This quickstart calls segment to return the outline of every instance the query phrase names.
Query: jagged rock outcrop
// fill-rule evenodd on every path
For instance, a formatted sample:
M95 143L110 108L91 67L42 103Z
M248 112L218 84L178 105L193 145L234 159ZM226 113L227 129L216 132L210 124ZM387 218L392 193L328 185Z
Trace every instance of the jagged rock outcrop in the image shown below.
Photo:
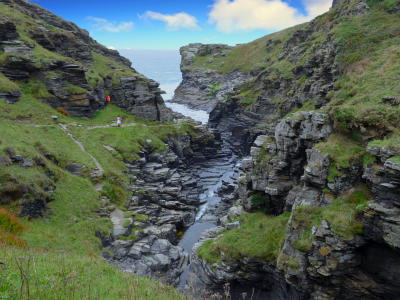
M283 244L275 249L280 253L273 259L260 259L246 256L240 248L230 252L226 247L235 247L234 239L249 229L246 217L239 220L228 215L220 219L222 227L218 232L208 231L195 247L188 289L205 287L218 290L227 283L233 286L245 282L247 289L240 289L249 295L253 289L260 288L258 299L269 297L280 299L397 299L400 283L398 270L400 221L399 208L400 191L399 186L400 155L397 130L389 128L384 132L371 125L355 130L341 126L337 111L330 110L331 104L339 107L344 97L331 98L337 93L349 93L346 97L352 97L351 86L341 87L339 81L349 75L343 56L343 46L332 30L344 20L351 29L353 17L368 19L370 8L364 0L351 1L335 1L331 12L311 22L265 39L265 49L275 55L266 55L265 66L251 82L235 88L226 101L219 102L210 115L211 126L224 131L230 137L232 145L250 155L243 160L243 173L238 181L238 198L235 204L250 213L260 209L270 216L288 216ZM373 101L393 108L398 106L397 95L389 94ZM374 11L369 15L393 14L397 6L388 9L368 1ZM356 103L351 103L351 108L356 110ZM233 295L240 300L241 294ZM338 102L329 103L332 98Z
M210 111L212 110L218 101L223 101L226 94L232 91L234 87L252 79L254 75L238 70L224 74L210 68L207 69L196 67L194 60L197 57L201 57L211 56L208 61L209 64L213 63L213 58L218 57L225 57L231 51L232 47L221 44L211 44L206 45L200 44L190 44L179 49L182 57L181 68L183 80L175 91L173 102L185 104L190 107Z
M88 32L40 7L27 1L19 0L6 1L2 0L0 4L8 9L0 12L0 49L4 51L0 59L0 72L12 81L21 81L28 85L34 85L36 90L33 96L55 108L62 107L72 116L86 116L90 117L98 110L106 106L106 97L110 95L113 103L143 118L155 121L171 120L172 116L165 106L157 83L144 77L133 69L129 60L119 55L117 51L108 49L98 43L89 36ZM15 103L22 93L14 88L1 93L0 97L9 103ZM20 25L18 31L16 25Z
M199 200L201 189L196 178L196 171L187 166L203 161L215 155L218 145L218 141L203 125L198 125L195 129L195 135L183 134L170 137L167 150L161 153L155 153L150 140L144 151L139 153L141 157L138 161L126 162L130 183L128 188L132 193L128 209L124 214L120 211L120 216L111 212L111 218L120 218L116 222L126 226L119 226L113 233L110 240L106 240L103 244L106 248L103 252L105 257L124 270L151 277L157 277L170 284L177 285L182 272L184 263L187 259L187 254L178 245L178 233L184 230L193 223ZM109 214L106 206L101 213ZM125 216L128 212L129 216Z
M251 148L250 156L243 160L244 175L238 180L239 188L239 203L247 212L258 208L259 203L254 203L252 195L262 193L267 200L269 213L279 214L286 210L292 213L286 228L286 239L276 262L244 257L240 259L225 259L218 263L210 265L196 254L193 258L189 283L189 288L219 288L227 282L234 286L241 286L240 291L250 293L253 287L257 291L259 300L265 297L274 297L278 299L351 299L358 297L365 299L389 299L396 298L399 291L398 268L400 232L399 200L400 196L399 182L400 166L393 158L397 152L386 148L370 147L368 153L376 157L376 163L367 165L364 170L358 167L356 161L350 162L351 166L333 183L328 177L331 160L330 156L322 151L318 145L327 140L333 131L332 122L327 114L316 112L300 112L280 121L275 130L275 134L258 136ZM337 223L331 223L322 217L321 222L309 227L311 237L307 245L299 244L304 238L305 233L300 213L304 209L307 213L302 217L311 220L315 211L328 211L332 206L336 195L343 197L355 192L360 185L368 185L370 192L368 205L354 216L364 229L351 234L338 231ZM225 228L206 232L195 248L195 252L207 240L215 238L221 231L228 228L230 216L220 219ZM344 210L351 210L343 202ZM379 261L379 266L375 264L375 259ZM335 214L343 213L336 210Z

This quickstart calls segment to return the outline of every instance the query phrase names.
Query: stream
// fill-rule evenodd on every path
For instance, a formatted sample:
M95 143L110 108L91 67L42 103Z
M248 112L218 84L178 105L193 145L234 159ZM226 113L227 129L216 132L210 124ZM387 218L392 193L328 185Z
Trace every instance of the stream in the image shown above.
M185 287L191 260L192 249L194 245L199 239L202 233L206 230L217 226L218 218L221 217L221 212L225 212L228 207L229 203L224 203L225 193L220 192L221 188L233 187L235 184L241 169L241 161L237 155L233 153L224 141L228 137L222 137L222 144L215 157L206 161L192 164L192 176L196 179L198 187L200 191L199 200L200 205L194 223L186 230L179 243L179 244L188 255L189 260L184 267L184 270L180 277L178 288L182 292ZM208 123L208 113L204 111L190 109L184 105L173 103L166 101L166 105L175 111L180 113L204 124Z
M184 270L180 277L178 288L182 292L185 287L191 260L192 249L194 245L199 239L202 233L206 230L217 226L218 218L222 216L229 208L231 204L223 201L229 194L228 192L218 193L221 188L234 185L239 175L241 168L241 158L234 154L225 142L229 137L222 135L222 144L215 157L206 161L195 163L191 166L192 172L192 176L196 181L200 192L199 201L200 204L196 215L195 222L186 230L179 243L179 244L188 255L189 259L184 266ZM208 124L209 115L206 111L193 109L181 104L169 102L169 99L173 99L174 92L182 79L180 68L181 57L178 51L159 51L157 50L151 51L132 50L121 53L131 59L136 69L143 74L160 82L160 88L165 91L164 99L166 106L174 111L201 123Z

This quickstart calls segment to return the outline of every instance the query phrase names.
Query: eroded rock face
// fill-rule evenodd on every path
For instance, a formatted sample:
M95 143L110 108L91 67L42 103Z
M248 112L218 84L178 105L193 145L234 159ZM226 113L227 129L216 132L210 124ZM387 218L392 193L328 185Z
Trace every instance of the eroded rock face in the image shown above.
M195 171L190 166L215 155L218 146L218 142L213 135L202 126L198 125L195 129L197 135L184 134L172 137L168 142L168 149L163 153L155 153L150 140L145 147L146 151L138 153L142 157L136 162L126 162L127 169L130 179L129 189L132 193L129 206L127 210L128 217L121 211L111 213L111 217L117 219L112 222L119 226L114 226L114 230L111 240L103 244L108 250L103 251L106 258L124 270L151 277L155 277L173 285L178 285L180 275L183 271L184 262L188 259L186 253L178 245L178 233L193 223L199 200L201 188L197 183ZM136 218L137 214L143 218Z
M180 51L182 57L181 68L183 80L176 90L173 101L179 103L185 104L192 108L200 109L208 111L212 110L218 101L223 101L226 94L232 91L234 87L252 79L253 75L238 70L227 74L222 74L212 69L197 68L193 67L193 59L197 56L213 55L213 57L218 56L224 56L231 51L231 47L226 45L220 44L202 45L204 44L191 44L181 48ZM212 64L212 59L208 62Z
M314 145L327 140L333 132L332 122L327 114L316 112L300 112L282 120L277 125L273 134L257 136L250 150L250 155L244 159L242 164L244 173L238 181L239 204L248 212L258 208L251 198L254 193L261 194L269 201L268 213L279 214L286 210L292 213L287 225L285 242L275 263L249 258L223 260L220 264L210 265L194 254L189 278L188 288L213 288L217 290L227 283L233 286L247 286L240 291L251 292L252 288L259 289L257 299L272 297L276 299L390 299L397 297L400 285L397 266L400 242L400 167L392 157L398 154L389 148L369 147L368 152L376 158L376 163L367 165L364 169L353 162L331 183L328 179L328 172L330 165L330 157ZM330 204L335 196L350 194L356 185L367 185L372 193L368 207L359 213L358 218L363 220L363 231L355 234L350 238L339 234L325 219L311 229L312 240L307 247L299 246L298 242L304 233L294 213L299 207L314 208L323 208ZM230 214L220 219L224 227L206 232L195 248L194 253L203 242L215 238L220 231L229 229Z
M39 100L49 104L54 108L63 107L71 116L81 116L92 117L96 111L105 107L107 95L111 95L113 103L144 119L155 121L172 120L172 115L165 106L161 96L162 91L158 87L157 83L144 77L133 69L129 60L119 55L117 51L108 49L98 43L89 36L88 32L40 7L27 1L20 0L2 1L17 13L33 17L37 26L32 26L26 34L41 46L43 50L34 52L34 49L39 47L20 38L15 22L5 18L0 18L0 48L7 55L0 65L0 72L13 81L21 81L35 85L41 90L38 96ZM98 75L103 78L90 79L94 73L90 68L95 68L99 63L116 72L124 71L136 75L132 77ZM19 91L9 91L0 93L0 98L9 103L15 103L21 95ZM104 62L96 61L95 56L100 56ZM50 51L45 56L39 53ZM125 67L125 71L120 68Z

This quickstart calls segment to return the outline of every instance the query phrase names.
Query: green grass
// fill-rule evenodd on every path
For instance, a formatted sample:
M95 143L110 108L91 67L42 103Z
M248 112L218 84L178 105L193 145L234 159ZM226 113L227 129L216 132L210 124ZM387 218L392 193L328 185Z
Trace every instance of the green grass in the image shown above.
M368 142L368 147L385 148L391 149L392 151L399 152L400 155L400 137L398 132L395 132L392 136L385 138L387 139L379 140L374 140L369 143Z
M260 95L262 94L262 90L260 90L256 91L252 85L251 83L247 83L242 86L242 87L239 93L233 97L239 100L239 103L246 105L248 107L255 103Z
M85 153L63 132L61 128L57 126L41 127L36 127L5 121L0 119L0 126L2 129L2 133L0 138L1 142L0 149L7 147L13 148L17 154L20 154L27 158L32 159L36 157L41 157L45 159L43 154L50 153L58 160L60 167L64 168L69 164L75 162L82 163L90 170L96 169L94 163L90 157ZM29 170L24 169L24 172Z
M335 33L340 49L339 63L344 74L336 84L337 90L332 96L332 100L329 108L340 130L349 131L360 126L383 131L392 131L400 126L400 108L381 103L382 96L400 95L400 87L398 83L400 79L400 48L399 44L400 34L399 12L389 13L382 9L387 5L391 5L395 1L371 1L373 4L370 13L362 16L349 18L336 27Z
M124 299L149 299L154 300L163 299L168 300L187 299L172 288L152 280L123 272L97 256L89 255L77 255L73 253L36 250L32 249L28 251L9 247L1 247L0 252L0 260L6 264L0 267L0 294L2 298L9 299ZM23 274L28 280L23 281L18 265L22 266Z
M124 160L131 161L138 159L137 152L143 149L144 146L148 144L146 140L151 139L151 146L158 152L163 151L167 148L165 142L169 136L173 136L177 134L194 131L192 125L185 123L179 127L171 123L145 122L136 119L137 125L128 127L117 128L117 127L88 130L82 127L75 127L71 126L70 129L79 140L82 141L88 151L96 157L105 169L106 173L118 175L122 175L125 169ZM102 145L112 146L117 151L108 151ZM123 122L126 123L125 119Z
M315 149L321 150L324 154L328 154L331 162L329 169L328 181L333 182L336 177L340 177L342 174L341 170L350 168L353 165L360 165L366 153L365 147L350 139L342 135L338 134L332 134L329 138L327 142L322 142L314 146Z
M122 240L129 241L136 241L138 240L138 236L136 234L137 230L139 232L143 232L143 229L137 226L133 226L131 229L131 233L128 236L124 235L119 236L118 238Z
M138 213L134 215L134 220L140 222L147 222L149 218L147 215Z
M121 182L121 179L117 177L115 178L112 176L107 176L107 178L106 182L103 187L102 192L103 195L108 197L113 203L118 205L121 209L125 209L125 208L128 204L128 191L122 187L123 182Z
M65 90L69 92L69 93L73 95L86 94L88 91L85 89L75 85L68 83L66 84Z
M6 209L2 208L0 208L0 229L4 231L9 232L13 234L20 234L24 231L24 227L17 218L9 213Z
M221 56L213 57L212 55L200 56L194 56L194 62L189 68L208 68L213 69L225 74L236 70L240 70L244 72L248 72L258 67L265 67L270 66L271 68L276 68L280 69L281 63L277 60L282 51L283 47L285 43L290 37L293 32L303 27L305 25L299 25L270 35L265 36L250 43L240 45L233 48L225 57ZM278 45L267 48L266 44L269 39L273 41L282 41ZM209 63L210 58L213 58L213 62Z
M395 156L388 159L388 161L389 161L396 164L400 166L400 156Z
M111 77L112 83L114 87L120 86L119 78L124 77L132 77L141 78L145 80L144 76L136 72L132 69L126 66L119 64L111 59L106 57L99 53L92 51L92 55L94 60L93 64L86 73L86 77L91 87L94 88L104 81L105 77Z
M267 260L271 262L275 262L283 245L286 235L286 225L291 214L287 212L279 216L269 216L259 212L256 213L248 214L241 217L242 221L241 227L226 232L214 241L213 240L207 241L200 246L198 250L198 255L210 264L218 262L221 260L228 260L232 258L241 259L244 257L253 258L259 258Z
M55 96L48 92L48 91L44 83L40 81L35 78L30 78L29 82L27 83L19 83L21 90L24 95L28 95L37 99L44 99L55 98L53 97Z
M95 211L99 209L99 193L94 189L93 185L89 180L82 178L63 172L57 183L57 188L55 192L55 201L49 203L49 207L54 213L48 216L49 221L38 219L23 222L30 228L23 233L22 238L27 241L30 247L50 250L65 251L69 253L74 253L82 255L87 255L90 251L98 255L101 244L100 240L95 235L96 231L104 233L111 232L111 221L107 218L100 218Z
M125 219L123 225L124 228L128 228L131 223L131 220L129 219Z
M361 214L366 207L370 198L370 193L366 187L359 187L350 194L342 196L333 200L330 204L324 207L310 207L302 206L298 207L293 211L292 222L292 228L300 232L300 237L291 245L298 250L304 252L311 250L314 237L311 232L313 226L319 226L322 220L326 220L334 233L348 240L353 239L354 235L363 233L363 226Z
M39 124L54 124L54 122L51 118L52 115L57 115L60 122L66 123L71 122L71 120L59 113L57 111L47 104L45 104L37 99L31 94L31 90L32 84L24 85L22 83L22 94L19 101L12 105L7 104L3 101L0 101L0 119L14 122L32 124L32 123ZM43 89L40 93L46 93Z
M220 83L216 83L212 85L208 93L208 96L211 97L215 97L217 93L221 88L221 84Z
M0 92L4 92L19 91L19 87L14 82L10 80L0 72Z
M106 125L110 125L114 122L115 123L118 116L120 116L124 124L130 123L134 123L154 125L158 124L157 122L153 122L144 120L122 109L117 106L112 104L108 104L105 108L96 112L94 118L79 117L72 118L74 122L77 122L82 125L87 126Z

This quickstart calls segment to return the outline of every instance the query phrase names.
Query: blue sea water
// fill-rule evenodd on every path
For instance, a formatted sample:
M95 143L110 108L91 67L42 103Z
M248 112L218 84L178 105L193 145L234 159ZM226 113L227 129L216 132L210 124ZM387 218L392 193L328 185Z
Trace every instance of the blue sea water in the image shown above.
M149 78L153 79L160 83L160 88L167 93L163 96L164 100L168 100L172 99L174 91L181 81L182 79L180 68L180 62L181 58L178 50L119 50L120 54L126 57L132 61L132 65L138 72L143 74Z
M172 99L175 91L182 79L180 68L180 64L181 58L178 50L141 50L125 49L123 50L119 50L120 54L131 60L133 68L147 77L155 80L160 83L160 88L166 92L166 94L162 95L166 103L167 107L171 108L175 111L201 122L204 124L208 122L208 113L201 110L194 110L180 104L167 102Z

